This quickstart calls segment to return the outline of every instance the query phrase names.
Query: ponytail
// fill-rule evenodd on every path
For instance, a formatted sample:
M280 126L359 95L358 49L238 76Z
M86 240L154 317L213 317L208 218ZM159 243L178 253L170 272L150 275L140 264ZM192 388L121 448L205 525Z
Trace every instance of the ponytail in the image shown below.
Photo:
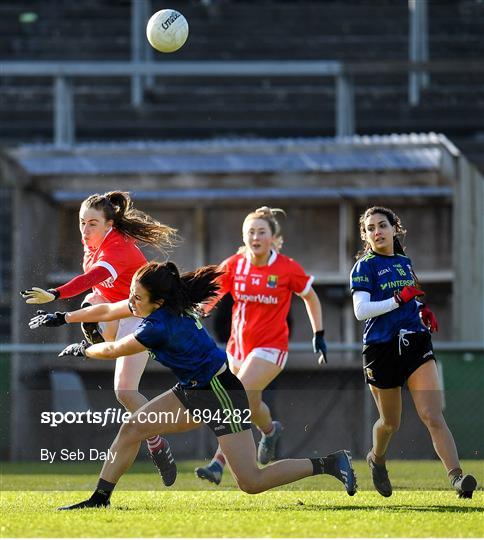
M126 211L132 207L132 202L129 193L126 192L116 191L104 193L104 196L111 204L114 207L115 213L114 219L115 221L125 215Z
M208 266L201 267L193 271L184 273L181 277L181 280L184 284L187 290L190 301L195 305L202 304L215 297L218 295L219 287L218 279L224 272L220 270L218 266L214 265L206 265Z
M113 226L120 232L138 241L144 245L150 245L162 250L174 247L179 241L176 229L170 227L159 222L149 215L134 208L129 193L118 191L111 191L102 195L96 194L90 196L82 202L82 206L95 209L103 212L105 219L113 221Z

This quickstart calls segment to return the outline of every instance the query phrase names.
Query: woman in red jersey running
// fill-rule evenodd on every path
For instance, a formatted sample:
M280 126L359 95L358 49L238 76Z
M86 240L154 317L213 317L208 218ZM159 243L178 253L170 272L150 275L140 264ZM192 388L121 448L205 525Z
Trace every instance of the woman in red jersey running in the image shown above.
M174 245L176 238L176 230L159 222L145 213L134 208L129 193L114 191L103 194L93 194L82 202L79 213L79 227L84 247L83 274L77 276L66 284L47 290L36 287L20 292L28 304L44 304L60 298L64 299L73 297L92 289L83 300L81 307L103 303L114 303L129 298L131 279L136 271L147 262L137 243L148 245L163 249ZM148 353L144 351L139 353L117 358L114 379L114 389L118 400L129 412L135 412L148 401L137 389L148 359ZM82 325L82 329L88 343L93 344L105 341L118 340L134 332L140 322L139 318L131 317L105 324L87 323ZM153 437L147 441L151 453L156 452L166 443L158 437Z
M227 352L232 372L241 380L248 393L252 419L263 435L258 446L258 461L262 464L268 464L275 456L276 444L282 430L281 423L272 419L270 409L262 399L262 391L282 372L288 357L288 331L287 318L293 292L301 297L305 303L314 336L313 341L314 352L320 354L321 361L325 361L326 347L324 336L322 313L320 301L312 286L314 278L308 275L296 261L277 252L276 245L282 233L275 214L282 210L262 207L247 215L242 228L244 247L220 265L225 272L220 281L220 297L230 292L234 300L231 334L227 346ZM219 484L222 476L225 459L220 446L210 464L196 469L197 477Z

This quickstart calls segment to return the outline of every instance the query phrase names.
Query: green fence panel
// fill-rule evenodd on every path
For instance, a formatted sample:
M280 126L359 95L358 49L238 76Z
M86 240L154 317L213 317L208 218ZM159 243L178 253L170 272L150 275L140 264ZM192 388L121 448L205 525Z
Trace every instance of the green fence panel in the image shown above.
M459 453L461 458L483 458L484 444L484 353L449 353L439 352L438 357L442 367L445 395L445 417L455 439Z
M9 455L10 407L10 355L4 354L0 354L0 412L0 460L7 459Z

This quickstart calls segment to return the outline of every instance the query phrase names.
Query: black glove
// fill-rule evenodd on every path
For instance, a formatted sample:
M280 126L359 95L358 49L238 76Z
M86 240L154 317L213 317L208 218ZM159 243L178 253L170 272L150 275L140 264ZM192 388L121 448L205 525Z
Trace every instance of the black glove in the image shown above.
M61 351L58 356L60 357L67 356L81 357L85 357L85 351L89 346L88 342L84 340L79 343L74 343L68 346Z
M67 312L62 312L48 313L42 310L37 310L37 315L30 320L28 324L30 329L35 329L41 326L54 327L58 327L68 323L65 318Z
M318 360L319 365L327 364L326 354L327 352L327 346L324 337L324 330L322 330L315 332L312 341L313 346L313 350L315 354L320 353Z

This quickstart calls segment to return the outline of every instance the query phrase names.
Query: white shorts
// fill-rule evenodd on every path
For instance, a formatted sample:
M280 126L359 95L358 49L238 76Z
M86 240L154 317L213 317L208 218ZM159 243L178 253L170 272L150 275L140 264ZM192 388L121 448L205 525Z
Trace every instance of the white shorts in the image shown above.
M273 348L263 347L259 348L256 348L251 351L245 359L240 360L235 358L227 352L230 367L234 367L239 370L243 365L245 363L249 362L252 357L256 357L274 364L278 366L282 370L285 366L288 356L288 352L286 351Z
M136 330L141 323L143 319L135 316L127 318L121 319L118 322L118 326L115 339L118 340L131 334ZM102 303L112 303L104 297L98 293L94 292L90 292L84 299L82 303L87 302L93 305L96 305ZM112 323L99 322L98 325L102 335L107 325Z
M144 319L137 317L133 317L125 318L119 320L118 328L116 336L116 340L120 339L134 333Z
M88 303L92 305L96 305L102 303L112 303L100 294L96 292L91 292L86 295L81 304Z

